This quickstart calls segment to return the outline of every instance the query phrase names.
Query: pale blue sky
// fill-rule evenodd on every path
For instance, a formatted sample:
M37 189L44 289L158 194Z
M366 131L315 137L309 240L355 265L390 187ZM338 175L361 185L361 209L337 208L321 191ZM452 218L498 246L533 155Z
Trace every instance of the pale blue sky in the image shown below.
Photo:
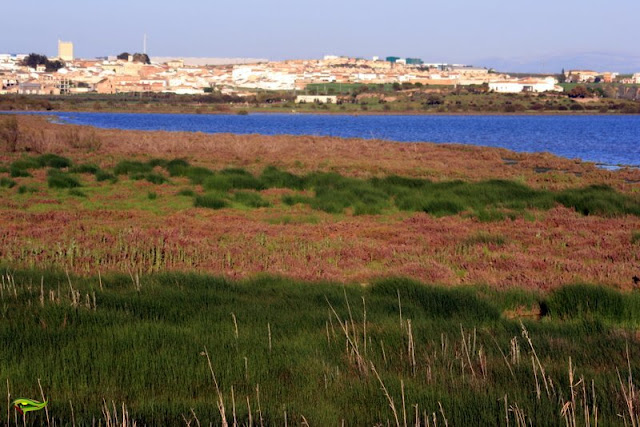
M636 0L549 0L527 1L488 0L482 1L445 0L433 1L401 0L392 1L336 0L311 1L299 0L249 0L239 1L171 0L113 0L108 2L92 0L23 0L9 20L5 14L0 26L0 52L22 53L35 52L55 56L58 38L74 42L76 56L89 57L112 55L125 51L141 51L143 34L148 33L148 54L155 56L262 57L275 60L295 58L318 58L330 54L364 57L393 55L420 57L426 61L441 61L492 66L491 61L509 67L522 66L554 69L559 56L579 63L590 52L590 61L607 62L609 55L615 54L611 64L601 64L601 68L626 65L640 67L640 43L638 21L640 14L640 1Z

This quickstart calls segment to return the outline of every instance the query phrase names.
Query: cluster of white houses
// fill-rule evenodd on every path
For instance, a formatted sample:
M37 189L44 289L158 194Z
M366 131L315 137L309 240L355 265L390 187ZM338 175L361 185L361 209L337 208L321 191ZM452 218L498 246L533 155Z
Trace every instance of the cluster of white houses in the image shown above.
M0 55L0 93L44 94L77 93L93 92L106 94L136 92L168 92L180 94L202 94L214 89L227 93L241 94L246 91L265 90L302 90L309 84L328 83L365 83L369 84L400 83L419 83L430 86L487 85L491 91L507 93L563 91L554 77L517 79L482 68L463 66L444 66L440 64L411 64L401 61L370 60L330 56L320 60L297 60L274 62L265 61L253 63L242 61L229 61L225 64L207 65L190 60L191 66L181 59L167 58L165 62L146 64L132 61L131 57L127 60L110 59L82 60L73 59L72 53L67 50L65 67L53 72L47 72L42 65L34 69L20 65L25 56ZM567 80L581 81L610 80L616 74L581 71L567 72ZM640 83L640 73L633 76L635 82Z

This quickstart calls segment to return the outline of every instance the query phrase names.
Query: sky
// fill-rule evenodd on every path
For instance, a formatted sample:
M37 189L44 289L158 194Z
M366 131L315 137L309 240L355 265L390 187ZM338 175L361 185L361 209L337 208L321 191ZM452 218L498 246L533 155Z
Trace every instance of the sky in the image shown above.
M584 67L593 61L592 69L629 72L640 67L640 46L638 21L640 0L563 0L540 0L533 2L498 0L394 0L325 0L318 2L303 0L173 0L23 0L14 19L3 19L0 28L0 53L40 53L55 57L58 39L73 41L76 56L89 58L142 51L144 33L148 36L147 51L150 56L247 57L275 60L320 58L327 54L369 58L375 56L419 57L428 62L464 63L515 71L521 66L532 72Z

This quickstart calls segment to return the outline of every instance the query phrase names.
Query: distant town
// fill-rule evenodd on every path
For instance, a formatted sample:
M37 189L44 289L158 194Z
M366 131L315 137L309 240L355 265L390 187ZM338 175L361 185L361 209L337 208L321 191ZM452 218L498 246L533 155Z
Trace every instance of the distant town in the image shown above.
M54 58L33 54L0 54L0 94L49 95L95 93L102 94L137 93L167 93L196 95L214 92L230 95L242 96L255 90L278 91L299 91L298 101L335 102L334 96L305 95L304 90L311 84L418 84L424 86L457 86L486 85L489 92L504 93L537 92L563 92L563 87L558 83L613 83L640 84L640 73L622 76L613 71L563 70L564 74L524 76L520 74L514 76L489 69L460 64L426 63L420 58L403 58L392 56L367 59L328 55L318 60L303 60L271 61L259 59L186 58L150 57L145 53L122 53L117 56L92 59L75 58L73 43L58 41L58 56Z

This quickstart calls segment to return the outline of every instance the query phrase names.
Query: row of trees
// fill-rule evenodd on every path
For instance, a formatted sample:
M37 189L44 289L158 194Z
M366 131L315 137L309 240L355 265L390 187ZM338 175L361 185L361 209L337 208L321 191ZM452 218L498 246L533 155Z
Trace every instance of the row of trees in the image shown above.
M54 72L65 66L64 62L58 60L52 61L48 59L46 55L31 53L22 61L22 65L30 67L35 68L40 65L45 65L45 72Z
M117 59L122 60L128 60L129 56L133 56L133 62L140 62L146 64L150 64L150 59L148 55L144 53L137 53L131 54L127 52L124 52L118 55L117 54Z

